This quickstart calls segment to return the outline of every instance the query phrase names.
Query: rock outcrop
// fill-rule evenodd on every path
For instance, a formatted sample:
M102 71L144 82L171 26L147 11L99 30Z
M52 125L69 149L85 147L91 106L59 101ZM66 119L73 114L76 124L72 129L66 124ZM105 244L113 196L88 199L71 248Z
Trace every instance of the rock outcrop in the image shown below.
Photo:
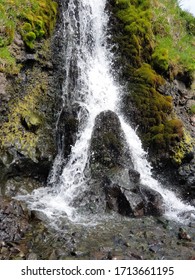
M87 210L93 214L108 211L114 211L124 216L133 217L139 217L145 215L154 215L158 216L163 214L164 212L163 200L160 194L146 186L143 186L140 181L140 175L134 168L131 158L131 154L127 147L118 116L113 111L105 111L97 115L91 141L90 154L90 158L91 178L88 184L88 187L82 195L74 202L76 206L82 205L83 212Z

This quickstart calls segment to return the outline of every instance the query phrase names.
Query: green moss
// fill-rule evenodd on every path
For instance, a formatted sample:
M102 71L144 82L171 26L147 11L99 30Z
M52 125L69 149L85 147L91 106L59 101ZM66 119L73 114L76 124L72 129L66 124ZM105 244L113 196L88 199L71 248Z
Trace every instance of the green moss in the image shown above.
M0 150L6 150L11 147L20 153L30 158L35 162L37 162L37 156L38 151L37 147L40 136L41 130L44 124L44 116L40 112L40 107L42 103L47 102L46 95L47 81L39 73L39 80L30 85L25 96L21 99L12 100L9 105L10 111L8 117L8 121L3 124L1 128L0 135Z
M16 60L11 54L9 50L9 47L5 46L0 48L0 72L3 72L11 74L18 74L18 73L20 70L21 65L17 64L16 65Z
M195 35L195 17L190 13L186 11L181 10L180 12L180 16L185 20L186 28L186 29L190 36L191 35Z
M189 112L191 115L195 114L195 105L192 105L189 110Z
M23 35L23 39L25 43L30 49L34 49L34 45L36 38L36 34L34 32L30 31Z
M112 11L115 18L114 34L113 41L119 45L117 56L119 58L118 62L122 67L121 76L122 80L127 79L130 94L123 97L123 107L127 116L130 116L130 120L139 125L138 131L141 135L145 146L154 154L164 155L167 159L171 157L174 162L178 158L182 159L181 150L184 155L187 150L182 148L186 141L183 124L175 115L173 111L173 106L172 97L163 95L158 92L158 88L165 82L164 78L172 79L185 77L186 86L190 86L195 68L195 53L193 31L194 19L187 13L182 14L177 1L161 0L142 1L136 0L116 0L112 2ZM131 113L132 107L134 111Z
M194 141L191 137L188 132L184 130L183 135L182 141L179 142L178 145L175 146L172 151L172 155L171 157L174 164L179 165L181 164L186 155L193 151Z
M163 84L164 83L164 79L153 70L149 64L143 63L141 67L135 71L135 75L143 79L145 83L149 84L150 85L155 88L158 86Z
M156 48L153 53L152 56L152 64L154 68L155 69L160 73L164 73L164 72L166 73L169 67L169 63L168 50L164 48L161 49L157 48Z
M155 37L155 42L157 53L157 61L154 60L155 69L158 69L161 73L164 71L166 76L168 69L170 79L173 79L179 75L181 77L187 75L189 78L186 84L187 86L191 85L193 73L195 70L195 50L194 46L195 24L195 19L193 15L188 12L182 10L179 6L179 1L175 0L171 1L167 0L150 0L153 7L153 21L152 26ZM168 53L168 57L166 54L162 61L162 58L161 54L159 54L159 50L165 49ZM166 63L164 67L162 62ZM167 62L169 66L167 69ZM158 64L160 67L158 68Z
M12 44L16 32L20 33L26 46L31 50L35 48L35 43L42 38L50 36L52 33L55 25L57 12L57 3L51 0L14 0L0 0L0 24L1 28L0 37L0 60L1 58L1 49ZM1 71L5 71L6 65L4 68L1 62Z
M121 51L126 59L126 64L127 62L136 67L140 67L143 60L147 58L152 50L152 33L151 18L150 1L145 0L141 2L139 1L119 1L115 0L114 12L116 17L120 22L121 27L123 31L123 38L121 38L121 32L115 34L115 41L120 44ZM121 41L123 42L121 45Z

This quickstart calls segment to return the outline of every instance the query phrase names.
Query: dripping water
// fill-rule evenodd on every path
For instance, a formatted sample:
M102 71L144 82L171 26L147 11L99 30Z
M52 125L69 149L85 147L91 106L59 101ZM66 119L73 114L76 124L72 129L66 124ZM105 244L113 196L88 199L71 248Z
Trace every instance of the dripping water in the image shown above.
M90 169L88 164L90 141L95 122L96 117L101 111L110 110L118 114L127 142L131 151L134 167L141 175L141 182L160 193L163 197L166 208L166 216L170 219L183 222L181 214L186 211L195 211L194 207L185 204L172 192L168 190L152 177L151 167L146 158L146 154L142 148L141 142L136 133L125 121L118 107L119 99L121 88L117 85L111 72L113 59L112 54L107 43L107 30L108 16L105 11L106 0L68 0L68 6L64 9L65 63L65 68L62 101L62 109L67 106L78 104L81 109L78 114L79 125L75 144L71 149L71 153L66 164L64 163L63 145L59 145L59 151L54 163L52 171L49 178L49 187L37 189L31 194L19 198L26 200L30 208L35 210L42 211L47 217L49 221L54 223L62 217L66 217L70 220L76 222L86 222L87 218L80 215L78 209L72 206L72 201L87 189L90 178ZM63 171L58 172L63 165Z

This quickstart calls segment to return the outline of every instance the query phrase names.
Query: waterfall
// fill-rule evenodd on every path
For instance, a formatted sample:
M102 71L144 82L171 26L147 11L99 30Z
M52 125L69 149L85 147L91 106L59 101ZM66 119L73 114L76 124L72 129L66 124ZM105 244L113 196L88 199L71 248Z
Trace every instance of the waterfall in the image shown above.
M90 169L88 164L90 141L95 122L96 116L101 112L107 110L114 111L118 115L130 150L131 150L134 167L141 175L141 182L159 192L163 197L166 208L166 216L171 219L177 220L181 219L181 214L186 211L195 211L194 207L185 204L177 198L175 194L168 190L152 177L151 167L146 158L146 154L142 148L141 142L136 133L125 121L118 107L120 93L122 89L117 84L111 71L113 58L107 42L107 30L108 16L105 11L106 0L69 0L67 6L64 11L64 36L66 37L65 44L65 69L62 102L62 108L71 102L71 104L79 104L81 109L78 115L79 125L76 142L72 148L71 153L59 177L58 167L63 163L63 147L60 148L54 164L50 178L50 186L33 191L33 193L19 198L25 200L31 209L42 211L47 216L50 221L54 221L60 217L66 217L70 220L78 222L83 218L78 213L77 209L71 204L72 200L80 195L88 186L88 181L90 178Z

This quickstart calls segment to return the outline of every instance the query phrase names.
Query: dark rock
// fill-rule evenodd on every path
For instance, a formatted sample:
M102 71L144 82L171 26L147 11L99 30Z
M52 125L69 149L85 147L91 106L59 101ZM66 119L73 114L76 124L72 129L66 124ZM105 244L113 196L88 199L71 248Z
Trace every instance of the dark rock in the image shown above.
M13 242L21 240L24 236L25 233L30 229L30 225L29 223L30 219L29 214L24 205L18 201L6 198L4 198L0 196L0 240L8 242Z
M107 209L114 211L122 215L129 216L133 216L133 211L126 195L126 191L134 190L136 183L139 182L140 174L133 169L133 165L131 160L131 156L126 144L118 116L113 111L106 111L99 114L96 119L91 141L90 154L90 164L92 179L89 183L89 190L87 193L91 196L87 196L90 201L95 201L99 204L100 209L105 211ZM95 199L92 199L90 192L93 192ZM101 198L98 198L97 194L101 194ZM137 195L132 193L132 197ZM103 207L100 207L101 202ZM96 182L94 186L94 181Z
M76 138L76 133L78 130L78 120L77 116L78 114L79 108L73 107L71 108L63 108L61 112L58 120L57 131L57 143L60 148L60 150L64 152L64 155L65 159L69 155L71 151L71 147L75 144Z
M71 205L72 206L76 208L74 209L78 209L79 214L85 216L88 214L92 214L94 215L96 214L101 215L105 214L106 208L106 204L105 193L101 185L101 179L100 181L96 180L91 180L89 183L89 187L85 190L78 196L72 200Z
M145 214L144 209L144 202L142 196L141 197L139 193L131 192L133 191L124 190L124 194L127 200L130 205L131 208L134 216L137 217L141 217ZM137 188L136 186L136 191L138 191Z
M2 188L2 195L9 197L14 197L18 195L24 195L29 194L34 190L36 189L44 186L44 184L39 181L29 177L24 177L16 176L16 177L9 179L9 177Z
M140 173L137 171L133 169L129 169L129 174L130 182L131 180L134 184L138 184L140 181Z
M131 158L128 153L125 142L123 133L118 116L114 112L110 111L105 111L96 116L95 124L91 140L90 157L90 163L92 175L97 177L102 176L103 172L105 175L109 170L123 166L127 165L128 166L132 166Z
M178 238L182 240L191 241L192 241L191 238L183 228L179 228Z
M165 210L164 201L162 197L159 193L152 189L147 186L139 184L139 192L141 196L143 199L144 212L146 216L147 215L160 216L164 214Z
M195 198L194 187L195 189L195 158L193 158L190 162L190 163L183 164L183 165L179 167L178 172L178 176L180 184L182 184L184 189L183 194L185 198L188 197L190 197L190 201L191 200Z
M154 253L156 253L160 250L162 245L160 244L153 244L149 245L149 250Z
M105 178L103 183L103 187L105 191L106 197L107 208L116 212L117 212L122 215L127 216L133 216L133 211L125 195L122 191L121 187L118 185L110 183L112 182L107 178Z
M38 258L37 254L33 253L31 253L27 256L27 260L37 260Z
M161 215L164 213L163 200L161 196L153 190L148 187L140 185L140 173L134 170L130 153L128 150L120 124L120 122L116 114L110 111L105 111L97 116L91 142L90 157L90 163L92 178L95 178L97 183L95 193L101 194L99 190L103 190L105 194L106 204L106 208L125 216L134 217L139 217L145 215ZM90 182L89 185L93 186Z

